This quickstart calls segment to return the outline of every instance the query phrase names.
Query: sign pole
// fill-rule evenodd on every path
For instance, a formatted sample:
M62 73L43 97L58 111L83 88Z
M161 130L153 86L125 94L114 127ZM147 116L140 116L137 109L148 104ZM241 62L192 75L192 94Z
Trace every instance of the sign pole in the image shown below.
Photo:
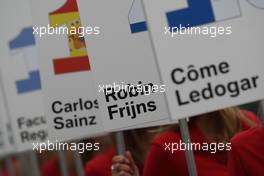
M193 151L191 150L186 149L185 152L186 159L188 167L189 175L192 176L197 176L197 173L195 161ZM185 119L180 119L179 122L180 129L183 142L189 146L190 142L191 144L190 137L188 126L188 125L186 117Z
M3 176L4 166L2 165L0 165L0 176ZM1 160L0 162L1 164Z
M13 166L12 157L13 156L8 156L5 161L6 163L6 167L8 171L9 176L15 176L15 170Z
M126 150L125 145L124 135L122 131L118 131L120 132L116 132L115 137L116 135L116 139L117 147L118 155L124 155Z
M60 150L61 151L58 151L59 162L60 164L61 174L64 176L68 176L69 175L68 172L66 162L65 152Z
M37 154L35 152L31 152L29 153L31 164L32 162L32 172L34 176L40 176L39 162L38 161Z
M83 165L80 154L79 155L78 151L73 151L73 156L74 160L77 173L77 176L84 176L84 170Z
M17 161L18 161L20 166L19 173L22 176L32 176L33 174L32 169L33 171L33 165L32 167L31 162L32 164L29 152L22 152L24 153L19 153L17 156Z

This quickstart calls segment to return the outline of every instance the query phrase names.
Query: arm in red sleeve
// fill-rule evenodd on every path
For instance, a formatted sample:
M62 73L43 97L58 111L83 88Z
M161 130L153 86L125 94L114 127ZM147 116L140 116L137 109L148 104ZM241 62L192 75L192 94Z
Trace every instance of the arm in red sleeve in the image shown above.
M155 144L152 144L146 160L144 165L144 169L143 176L176 176L176 169L174 165L173 167L172 155L168 152L164 151L163 147L159 145Z
M243 165L241 161L237 150L237 146L236 145L232 143L232 148L229 152L228 161L228 169L231 176L245 176L247 175L244 169Z
M251 121L255 123L257 125L261 125L262 123L259 117L253 113L249 111L243 111L244 115Z
M87 176L100 176L101 174L96 171L98 170L91 168L93 167L87 167L86 166L84 175Z

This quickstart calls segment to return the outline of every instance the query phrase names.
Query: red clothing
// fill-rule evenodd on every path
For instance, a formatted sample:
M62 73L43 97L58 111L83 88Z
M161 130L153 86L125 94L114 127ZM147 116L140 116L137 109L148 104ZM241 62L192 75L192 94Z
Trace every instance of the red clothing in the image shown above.
M182 150L175 150L173 154L172 151L165 150L166 144L174 143L179 145L181 141L181 137L180 133L174 132L165 132L155 139L152 144L150 148L149 153L145 162L144 169L144 176L173 176L180 175L185 176L189 175L185 156L185 152ZM228 175L227 162L227 157L228 155L226 150L220 151L215 152L217 153L212 153L208 151L196 149L197 150L193 150L196 164L197 170L199 176L224 176ZM189 131L192 144L197 144L198 143L202 145L205 143L209 144L209 141L205 137L205 136L202 132L197 126L194 118L189 124ZM253 113L245 112L246 116L256 122L260 122L257 118ZM244 124L243 126L244 130L250 128Z
M229 160L228 167L229 165L230 174L233 176L259 176L264 175L264 127L257 127L241 133L237 135L231 140L232 146L232 150L229 154Z
M19 175L19 168L18 163L16 159L13 159L12 164L12 166L14 170L15 175ZM4 168L3 166L1 171L0 169L1 174L0 172L0 176L9 176L10 174L8 172L6 164Z
M41 175L44 176L60 176L62 175L60 170L60 166L59 163L58 158L55 157L50 159L41 166Z
M62 174L60 168L59 159L56 157L54 157L50 159L44 163L41 167L41 176L62 176ZM75 175L74 171L70 171L72 172L69 172L69 176L75 176Z
M88 162L85 167L85 176L111 176L111 171L112 159L116 154L116 149L113 147L110 148L101 154L100 154L93 159Z
M115 147L112 147L110 148L104 152L95 157L93 160L91 160L86 164L85 169L85 176L112 176L111 171L112 159L117 153ZM141 174L142 176L143 169L142 167L139 168Z

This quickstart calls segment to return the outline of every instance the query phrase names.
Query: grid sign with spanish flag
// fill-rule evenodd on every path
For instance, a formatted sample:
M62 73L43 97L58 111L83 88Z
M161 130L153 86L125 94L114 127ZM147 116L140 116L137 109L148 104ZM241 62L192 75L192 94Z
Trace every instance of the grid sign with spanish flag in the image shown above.
M83 33L90 29L83 29L82 23L80 19L80 14L76 0L62 0L58 1L48 0L32 0L32 5L35 35L39 56L40 70L43 90L45 111L47 117L48 130L52 135L49 139L61 141L77 139L90 136L103 131L102 123L99 115L99 105L93 78L93 72L89 62L90 58L88 53L89 49L86 45Z

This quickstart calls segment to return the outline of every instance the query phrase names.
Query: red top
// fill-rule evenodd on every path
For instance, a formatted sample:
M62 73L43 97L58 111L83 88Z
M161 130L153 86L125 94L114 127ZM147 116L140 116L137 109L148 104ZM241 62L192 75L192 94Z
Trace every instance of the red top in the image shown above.
M144 176L172 176L181 175L185 176L189 175L185 156L185 152L182 150L174 150L174 153L168 150L165 151L165 147L170 143L180 144L181 140L181 136L180 133L174 132L165 132L156 138L153 142L150 148L149 153L146 160L144 168ZM196 164L197 170L199 176L224 176L228 175L227 162L227 157L228 155L226 150L222 151L218 151L215 153L211 153L210 151L200 150L198 148L193 150ZM201 144L206 143L208 144L209 142L205 137L201 130L197 127L193 120L189 124L189 128L190 136L192 144L197 143ZM253 113L245 112L246 116L250 119L256 122L260 122L257 118ZM250 128L244 124L243 126L244 130Z
M41 175L44 176L61 176L60 167L58 160L55 156L54 158L52 158L45 162L41 167Z
M52 158L45 162L41 167L41 176L62 176L61 170L60 167L59 161L57 157L52 157ZM75 175L74 171L70 171L69 176L75 176Z
M85 176L112 176L111 171L112 159L117 153L115 147L112 147L110 148L104 152L95 157L93 160L91 160L86 164L85 169ZM141 168L139 168L141 175L142 175L143 170L142 166Z
M229 155L229 160L228 167L229 165L230 174L233 176L259 176L264 175L264 127L257 127L241 133L237 135L231 140L232 146L232 150Z
M12 164L14 171L15 175L19 175L19 168L18 163L16 159L14 159L12 160ZM5 168L1 168L4 170L0 170L0 175L3 176L9 176L8 169L7 171L7 166L3 167Z

